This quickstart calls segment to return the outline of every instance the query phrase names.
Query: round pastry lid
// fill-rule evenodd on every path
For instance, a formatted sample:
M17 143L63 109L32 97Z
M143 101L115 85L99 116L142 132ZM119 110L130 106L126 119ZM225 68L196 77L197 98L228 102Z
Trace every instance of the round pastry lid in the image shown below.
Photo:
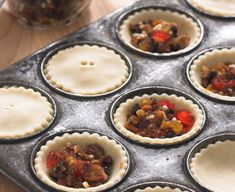
M199 11L213 16L226 17L235 17L235 1L231 0L186 0L191 6Z
M149 56L174 56L186 53L192 50L198 46L202 40L204 35L204 29L202 23L192 15L180 10L173 8L157 6L147 6L145 7L140 7L123 14L119 19L116 26L116 34L119 40L128 48L138 53L143 54ZM131 43L131 34L129 28L129 24L135 24L141 21L147 20L149 19L161 19L166 21L175 23L178 27L178 34L188 34L190 38L190 43L186 48L175 51L168 53L154 53L141 50L135 47Z
M202 129L205 123L206 116L203 108L200 103L193 98L187 94L179 91L180 90L172 89L167 87L163 87L157 86L159 87L147 87L134 90L127 93L121 96L112 104L110 112L110 118L113 125L115 131L122 136L127 139L136 142L137 144L154 146L163 145L171 145L181 143L190 139L196 136ZM125 124L127 119L127 114L131 107L133 107L135 104L144 99L148 99L149 98L155 99L158 101L164 100L168 100L176 105L176 110L186 109L192 113L195 119L193 126L190 131L186 133L179 136L176 136L172 138L155 138L145 137L134 133L125 128Z
M109 137L97 132L83 131L79 132L68 132L58 133L50 136L44 139L36 145L31 156L31 167L34 175L42 182L51 188L56 189L60 191L73 192L80 192L103 191L113 187L123 180L127 174L129 170L130 162L129 155L125 147L118 141L113 139L114 138ZM95 187L83 188L76 188L68 187L60 185L55 182L49 177L48 172L45 161L47 156L48 156L49 152L58 150L59 149L66 145L66 143L74 144L83 147L89 144L97 144L101 146L105 150L105 154L109 155L113 158L114 162L111 174L108 181L106 183L99 185Z
M235 133L228 133L226 134L221 134L207 138L197 144L192 148L187 156L187 168L190 175L193 180L199 185L203 188L213 192L229 192L234 190L235 167L234 163L235 159Z
M210 99L227 103L234 103L235 101L235 97L233 96L220 95L220 94L210 91L202 86L201 81L201 71L203 66L211 67L216 64L218 63L222 63L227 62L235 63L235 48L220 47L218 48L214 48L206 50L203 51L199 53L190 60L186 67L186 72L187 78L190 84L193 88L204 96L208 97Z
M134 185L133 185L122 191L123 192L195 192L195 191L187 187L180 184L168 182L158 181L150 181L152 182L147 182L141 183Z
M51 51L44 59L41 66L41 70L42 76L48 85L59 92L69 96L90 97L100 96L115 92L125 86L130 79L131 78L132 70L131 64L128 58L120 51L112 47L101 43L81 42L61 46Z
M38 88L26 85L12 84L1 84L0 89L0 104L1 108L0 113L0 140L16 140L33 136L43 131L51 126L55 118L56 114L56 106L53 99L45 92Z

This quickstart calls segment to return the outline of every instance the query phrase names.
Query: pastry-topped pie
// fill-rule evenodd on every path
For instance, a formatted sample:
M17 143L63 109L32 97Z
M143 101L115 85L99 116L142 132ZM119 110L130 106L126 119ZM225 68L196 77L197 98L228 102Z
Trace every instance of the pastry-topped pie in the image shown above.
M234 17L235 15L235 1L233 0L187 0L192 6L201 11L208 14L216 16L227 17Z
M67 48L59 51L51 57L45 67L44 72L47 80L55 87L63 91L77 95L97 95L109 92L118 88L127 80L129 75L128 68L126 63L122 57L113 50L108 48L95 45L76 45L76 46Z
M42 130L48 127L49 123L53 120L53 110L52 105L45 96L43 96L38 92L30 88L11 86L13 87L4 87L0 88L0 139L12 139L25 137L41 131Z
M196 179L199 184L214 192L231 192L235 190L235 184L234 186L235 176L235 141L227 140L225 141L218 141L214 144L210 144L206 147L202 149L197 153L195 155L192 159L190 164L190 168L193 175Z

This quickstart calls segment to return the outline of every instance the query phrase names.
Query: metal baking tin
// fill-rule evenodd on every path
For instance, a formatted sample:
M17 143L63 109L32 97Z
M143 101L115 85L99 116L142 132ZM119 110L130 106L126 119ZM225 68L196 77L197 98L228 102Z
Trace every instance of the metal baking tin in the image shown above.
M32 176L29 164L32 151L35 145L42 139L56 133L67 131L66 126L75 131L79 131L80 127L85 127L89 130L91 128L111 136L121 141L129 151L131 160L133 165L128 175L122 183L107 192L119 192L138 181L169 181L175 183L179 183L200 192L202 190L192 182L188 175L185 174L182 164L184 156L197 142L217 133L224 132L233 132L235 126L234 117L235 113L233 105L226 105L206 99L194 91L188 84L184 76L184 63L188 61L199 52L211 47L226 46L233 46L235 43L234 22L222 20L216 20L197 13L192 13L205 24L205 37L198 48L187 54L176 57L159 58L153 57L144 57L129 50L124 48L120 42L116 37L114 30L114 24L118 21L119 17L130 10L143 6L154 6L158 5L185 10L191 14L192 12L184 1L174 0L169 1L163 0L140 0L105 17L88 26L53 43L0 72L0 82L24 82L33 86L39 87L46 91L56 100L59 105L58 117L55 124L57 125L38 135L20 142L8 143L0 144L0 171L6 175L28 192L53 192L38 182L38 180ZM189 142L179 145L174 145L167 147L146 148L138 145L134 145L114 132L110 127L109 113L108 110L113 102L121 95L131 90L142 87L159 85L173 88L188 93L202 104L207 112L207 116L206 125L203 132ZM117 92L106 96L89 99L77 97L76 99L59 94L51 89L43 80L40 74L40 68L41 62L48 53L55 48L62 45L81 41L107 42L112 46L123 52L131 61L133 65L133 75L128 84Z
M197 54L187 63L186 62L185 68L185 72L186 78L191 87L197 92L203 96L214 101L215 101L227 104L235 104L235 100L233 101L231 101L216 97L212 95L210 95L205 92L204 92L194 85L194 84L191 79L190 74L190 70L191 66L194 62L197 59L202 55L203 55L208 52L215 50L219 50L227 48L228 49L232 48L234 47L229 47L225 46L227 47L216 47L207 49L202 51Z
M176 189L177 188L183 191L191 192L195 192L195 191L187 187L180 184L173 183L164 181L153 181L149 182L145 182L133 185L122 191L123 192L133 192L138 189L144 189L148 187L154 188L155 187L159 186L163 188L165 187L169 187L173 189Z
M39 92L42 96L46 97L49 102L51 103L53 111L53 115L52 119L49 123L47 127L43 129L38 132L34 133L33 134L21 137L5 139L0 138L0 143L7 143L18 142L29 139L35 137L44 132L48 131L48 129L52 128L52 127L56 120L58 113L58 109L57 104L54 99L50 96L51 95L42 89L38 87L30 85L26 83L26 84L18 82L10 82L12 83L6 82L0 82L0 88L5 87L21 87L30 88L34 90L35 91Z
M34 147L31 154L30 159L30 166L31 172L34 178L36 178L40 184L44 185L49 191L55 190L55 191L59 191L55 189L41 181L41 180L38 176L34 167L34 160L38 151L40 150L41 146L46 144L46 142L53 139L57 136L61 136L66 133L70 134L77 133L81 133L85 132L92 133L96 133L100 135L101 136L105 136L112 140L113 140L122 147L122 149L126 152L128 161L127 164L127 168L121 180L117 182L111 187L105 190L110 190L121 183L127 176L130 170L131 166L131 161L130 157L129 152L126 148L119 140L108 135L97 131L83 128L81 128L77 131L70 131L68 130L63 132L59 132L46 137L39 141Z
M179 9L175 8L157 5L152 5L150 6L142 6L132 9L129 11L120 16L116 24L115 28L115 32L118 39L126 48L141 55L155 57L169 57L182 55L187 53L197 48L200 44L204 36L204 27L200 20L193 15L189 13ZM183 51L181 50L180 52L160 53L156 53L144 52L140 50L134 48L126 44L122 39L119 33L120 29L120 27L125 20L131 15L132 15L136 12L138 12L143 10L147 10L150 9L154 9L169 10L175 12L179 12L177 13L183 14L187 16L193 20L195 22L196 22L200 29L201 35L200 33L200 37L196 43L189 49Z
M137 144L145 146L153 147L162 146L168 146L183 143L192 139L196 137L203 129L205 125L206 121L206 113L204 107L194 98L188 94L177 89L173 89L168 87L158 86L152 86L150 87L145 87L133 90L126 93L117 98L113 104L111 106L109 116L112 126L115 132L116 132L125 139ZM153 144L143 143L139 141L133 140L130 138L122 134L116 126L114 120L114 115L117 109L120 105L120 104L124 102L128 99L132 99L136 96L141 96L145 94L150 95L154 93L161 94L165 93L169 95L174 94L179 97L182 96L196 104L202 112L203 116L203 121L201 126L197 133L193 135L189 138L188 139L173 143L174 144Z
M191 160L201 149L206 148L209 144L213 144L217 142L218 141L223 141L230 140L235 141L235 133L223 133L221 134L217 134L204 139L196 144L188 153L185 157L185 161L184 166L186 167L186 171L187 173L195 184L199 186L203 191L214 192L210 190L205 187L207 186L202 185L194 176L191 170L190 166Z
M187 0L184 0L189 6L191 8L199 13L203 14L203 15L211 17L217 19L235 19L235 16L226 16L218 15L211 13L203 12L205 11L201 10L193 5Z
M60 45L54 48L47 53L43 59L40 66L40 74L44 81L50 88L59 93L65 96L76 98L79 97L88 98L92 98L101 96L105 96L111 94L112 94L118 91L127 85L127 84L130 80L132 76L132 64L128 57L121 51L111 45L106 44L101 42L81 41L76 41L78 42L74 42L66 44ZM44 70L45 66L52 56L56 54L58 51L75 46L77 45L89 45L91 46L96 45L100 47L105 47L109 49L109 50L113 50L116 54L120 55L123 60L125 61L126 65L128 68L128 73L129 73L128 77L124 83L120 86L115 89L104 93L91 95L86 95L70 93L58 88L50 83L47 79L44 74Z

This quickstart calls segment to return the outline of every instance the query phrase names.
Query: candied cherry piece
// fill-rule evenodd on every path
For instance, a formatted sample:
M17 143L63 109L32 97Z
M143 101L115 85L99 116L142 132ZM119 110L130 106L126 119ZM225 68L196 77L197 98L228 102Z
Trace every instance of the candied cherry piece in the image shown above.
M46 163L48 169L51 169L55 167L58 163L60 158L58 153L51 151L53 152L50 152L47 158Z
M187 126L189 125L181 124L184 126L182 128L182 132L183 134L189 132L190 131L192 126Z
M76 163L77 171L76 172L76 176L81 177L82 175L84 165L84 161L82 160L77 160Z
M162 106L166 106L169 108L167 109L175 110L175 105L169 101L167 100L163 100L159 102L159 106L164 107Z
M228 81L227 85L229 86L227 87L234 88L235 88L235 79L233 80Z
M153 32L151 37L152 37L153 40L159 43L163 43L170 39L170 35L164 31L162 30L158 30Z
M214 79L212 82L212 88L218 91L223 91L224 90L226 86L226 82L222 81L224 80L218 79Z
M192 127L194 123L194 117L190 111L186 110L180 110L176 112L176 116L177 120L181 121L182 124L185 125Z

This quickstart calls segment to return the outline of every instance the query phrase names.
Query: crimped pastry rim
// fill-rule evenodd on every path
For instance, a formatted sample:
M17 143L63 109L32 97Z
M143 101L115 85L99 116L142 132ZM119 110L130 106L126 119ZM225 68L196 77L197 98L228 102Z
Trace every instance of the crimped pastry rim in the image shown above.
M161 94L159 94L155 93L150 95L146 94L145 94L141 96L135 96L135 97L131 99L127 99L125 102L121 103L114 113L113 117L113 121L118 132L130 139L144 144L159 145L169 145L181 142L190 138L196 134L201 130L203 126L204 116L202 111L199 107L199 106L195 104L190 100L189 100L182 96L178 96L174 94L169 95L165 93ZM154 138L144 137L136 134L126 129L122 123L120 121L121 118L125 116L125 112L122 111L126 108L131 106L132 104L137 102L145 98L149 98L150 97L158 99L169 99L171 102L173 98L173 100L178 102L179 105L182 102L186 105L190 107L194 110L194 116L197 115L197 117L193 127L192 128L189 132L180 136L178 136L171 138L166 138L162 139L158 138Z
M198 46L202 40L204 35L204 28L200 21L195 18L191 15L190 14L186 14L182 11L175 9L164 7L158 6L156 7L146 7L134 10L129 16L127 12L127 14L123 16L124 18L116 28L117 28L116 33L119 39L120 40L127 46L132 49L140 53L141 53L153 56L171 56L176 55L183 54L190 51ZM195 37L196 38L194 42L190 42L190 45L183 49L177 51L173 51L169 53L150 53L152 52L143 51L135 47L129 42L125 40L124 28L128 25L129 25L131 19L135 18L137 16L151 11L154 11L152 12L159 11L166 12L170 14L175 14L178 16L180 16L186 20L193 26L197 34Z
M217 189L212 189L212 188L207 186L204 182L201 181L200 176L198 176L198 172L196 171L195 167L197 167L197 161L201 159L204 155L206 152L207 154L209 150L210 151L214 148L215 148L219 145L226 145L228 143L235 143L235 141L230 139L227 139L227 140L220 141L222 140L217 140L217 141L213 143L209 143L207 146L202 148L197 152L194 155L191 159L189 163L189 168L192 175L197 182L202 186L210 190L211 191L218 192L220 191L214 191Z
M213 10L207 7L202 5L196 1L194 0L186 0L191 6L200 11L206 14L213 15L211 16L226 17L235 17L235 10L234 13L231 14L226 12L226 11Z
M53 103L44 95L36 88L29 86L30 87L26 87L22 85L5 85L1 87L0 88L0 92L1 90L10 91L12 90L16 91L30 94L35 96L42 101L42 102L47 104L48 109L48 113L46 118L41 123L41 124L36 127L35 127L30 130L23 132L20 134L15 134L5 135L1 134L1 130L0 133L0 139L6 140L17 139L21 139L29 137L41 132L50 126L53 121L55 113L56 112L54 108L54 103Z
M216 55L221 54L221 55L224 54L224 55L229 53L230 54L234 54L235 57L235 48L224 48L218 49L220 48L216 48L211 50L206 51L201 54L197 55L199 56L193 60L189 68L189 77L192 83L198 90L207 95L213 98L222 100L227 101L235 101L235 96L223 96L219 94L214 93L210 91L203 87L197 79L199 79L196 77L200 75L201 74L197 73L197 69L202 66L204 60L211 58ZM224 62L227 61L225 57ZM234 62L235 64L235 59ZM214 64L216 64L215 62Z
M37 176L42 182L51 187L58 190L70 192L96 192L105 190L112 187L113 186L120 182L126 174L129 168L129 156L127 151L123 149L123 147L113 139L101 134L97 133L81 132L83 133L75 132L73 133L64 133L64 134L60 136L56 136L53 138L48 140L44 145L40 146L39 150L36 153L35 157L33 161L33 165L35 172ZM118 164L119 170L115 177L110 180L104 184L94 187L85 189L83 188L75 188L67 187L60 185L57 184L51 180L48 176L45 179L45 174L46 174L41 168L45 163L42 159L44 153L49 150L52 145L61 143L65 143L70 142L70 139L78 138L82 138L82 137L92 141L90 142L86 142L87 144L92 143L94 143L94 140L97 139L96 141L103 142L103 148L105 143L107 145L112 145L115 149L115 150L121 154L121 161L116 165L116 169Z
M130 60L126 57L124 53L112 47L112 46L97 42L97 43L86 41L84 42L76 43L72 43L65 46L60 46L51 51L44 59L41 66L41 70L42 76L46 82L48 84L53 88L62 93L68 95L72 96L85 97L92 97L101 96L112 93L120 89L128 83L132 75L132 66ZM64 51L75 48L78 48L87 47L95 49L99 48L101 50L106 51L109 55L111 54L117 58L118 56L119 62L123 64L125 68L125 72L123 69L123 74L121 74L121 77L118 82L116 82L113 86L96 92L82 93L74 92L69 88L53 80L52 76L49 74L49 70L47 69L52 59Z
M157 186L153 187L147 187L143 189L137 189L133 192L156 192L156 190L161 190L161 192L163 192L167 190L168 191L170 190L172 192L188 192L187 190L183 190L183 191L177 187L175 188L173 188L169 186L162 187L160 186Z

